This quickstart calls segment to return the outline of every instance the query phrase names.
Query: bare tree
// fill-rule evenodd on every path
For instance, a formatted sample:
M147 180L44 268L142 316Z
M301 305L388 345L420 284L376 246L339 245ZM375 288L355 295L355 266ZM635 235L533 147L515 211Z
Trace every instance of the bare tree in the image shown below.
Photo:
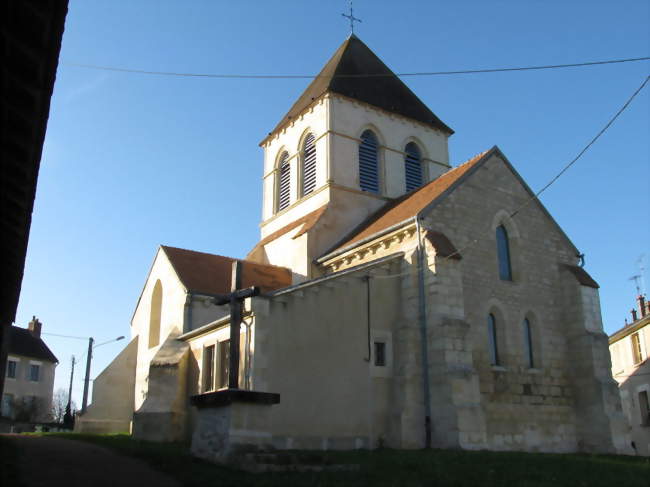
M60 388L55 391L53 395L52 402L51 415L54 422L59 423L63 423L64 421L66 410L68 403L68 392L64 388ZM71 413L75 412L77 408L75 403L76 402L72 401L71 406Z
M62 423L67 403L67 394L64 388L59 388L54 392L52 400L52 404L51 413L53 421L57 423Z

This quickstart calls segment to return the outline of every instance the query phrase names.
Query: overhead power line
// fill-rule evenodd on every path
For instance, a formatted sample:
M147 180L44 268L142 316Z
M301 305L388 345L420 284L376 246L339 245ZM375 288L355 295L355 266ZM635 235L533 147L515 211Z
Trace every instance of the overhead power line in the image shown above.
M282 75L260 74L220 74L161 71L155 71L108 66L65 62L61 65L81 68L129 73L164 76L230 79L304 79L327 78L372 78L391 77L391 74L356 74L329 76L307 75ZM460 70L452 71L420 72L414 72L396 73L395 76L400 77L431 76L490 73L571 68L645 61L649 61L650 57L638 57L634 58L618 59L578 63L516 67Z
M541 193L542 193L558 180L570 167L581 158L584 154L609 128L620 115L626 110L633 100L647 84L650 79L650 76L647 76L642 83L617 112L577 155L569 163L564 166L558 174L554 177L532 197L523 205L512 213L510 217L513 217L533 200L538 199Z

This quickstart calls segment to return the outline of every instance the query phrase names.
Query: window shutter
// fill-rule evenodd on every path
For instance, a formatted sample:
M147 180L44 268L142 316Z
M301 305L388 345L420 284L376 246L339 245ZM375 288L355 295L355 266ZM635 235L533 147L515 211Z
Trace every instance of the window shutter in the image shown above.
M421 154L419 149L415 143L411 142L405 148L406 155L405 156L405 168L406 192L416 189L422 185L422 177Z
M378 168L378 146L377 139L372 131L366 130L361 136L361 142L359 146L359 178L361 190L375 193L379 193Z
M278 198L278 211L282 210L290 205L290 164L288 159L288 155L285 151L281 156L280 165L279 163L280 168Z
M312 133L305 138L303 153L303 180L302 197L312 192L316 187L316 153L315 138Z

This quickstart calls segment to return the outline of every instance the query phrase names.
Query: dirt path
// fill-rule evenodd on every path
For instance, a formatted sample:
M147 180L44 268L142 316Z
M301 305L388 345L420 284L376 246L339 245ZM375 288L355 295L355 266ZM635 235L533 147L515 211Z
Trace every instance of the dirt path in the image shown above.
M119 455L107 449L85 442L58 438L11 435L2 435L15 445L18 455L18 471L20 479L26 487L51 486L69 486L116 487L131 486L146 487L150 486L163 487L176 487L181 485L170 477L152 469L142 461Z

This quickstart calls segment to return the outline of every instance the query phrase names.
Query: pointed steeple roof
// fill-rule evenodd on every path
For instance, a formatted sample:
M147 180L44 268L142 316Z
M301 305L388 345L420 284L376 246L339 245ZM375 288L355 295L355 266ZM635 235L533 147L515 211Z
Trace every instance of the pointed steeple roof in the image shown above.
M409 118L434 127L448 134L453 134L453 130L446 125L355 35L351 34L337 50L318 75L311 83L271 133L275 132L294 119L317 98L327 92L333 92Z

